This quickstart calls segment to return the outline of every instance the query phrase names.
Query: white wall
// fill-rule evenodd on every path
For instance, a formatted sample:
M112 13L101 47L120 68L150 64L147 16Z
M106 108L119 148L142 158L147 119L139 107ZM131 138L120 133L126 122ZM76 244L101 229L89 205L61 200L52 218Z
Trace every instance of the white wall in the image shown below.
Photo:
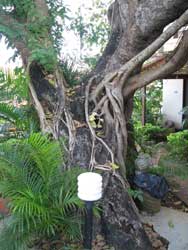
M166 80L163 80L163 106L162 111L164 118L164 120L170 120L174 122L176 126L176 128L181 128L182 124L182 116L181 111L183 107L183 79L170 79Z

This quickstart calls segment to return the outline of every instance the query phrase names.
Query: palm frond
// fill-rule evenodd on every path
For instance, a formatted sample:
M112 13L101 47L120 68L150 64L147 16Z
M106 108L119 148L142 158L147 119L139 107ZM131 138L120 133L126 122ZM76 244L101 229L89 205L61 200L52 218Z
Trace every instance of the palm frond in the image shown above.
M10 122L16 125L16 124L20 123L20 116L17 109L10 105L11 104L4 103L0 103L0 117L4 119L9 121Z
M11 216L4 219L3 224L3 230L1 230L0 236L0 250L28 250L28 243L31 239L31 232L28 232L26 229L25 224L22 218L18 216L11 215Z
M28 86L28 79L24 72L23 68L17 68L13 71L8 70L6 71L0 68L0 97L1 101L5 101L9 100L18 99L19 101L24 100L28 100L28 93L29 95Z
M15 140L12 143L8 142L0 145L0 170L3 174L0 183L0 191L4 197L9 199L9 206L11 214L10 222L0 233L0 244L5 245L4 240L8 234L13 233L12 238L10 237L9 242L14 240L15 234L18 235L19 241L14 244L14 248L11 249L11 245L3 249L10 250L22 250L27 244L30 238L41 237L50 237L56 234L61 233L70 238L77 238L81 236L81 232L80 227L81 223L79 213L83 210L83 203L77 198L77 176L84 171L77 168L61 172L61 166L62 162L61 151L59 143L51 140L39 133L33 133L27 139Z

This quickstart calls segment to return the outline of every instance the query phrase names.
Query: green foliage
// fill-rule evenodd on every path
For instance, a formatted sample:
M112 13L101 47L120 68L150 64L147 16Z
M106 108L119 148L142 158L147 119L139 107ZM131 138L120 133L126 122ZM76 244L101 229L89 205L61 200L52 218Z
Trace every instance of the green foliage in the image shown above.
M25 106L18 108L14 107L11 105L4 103L0 103L0 117L2 122L2 128L0 131L4 136L0 139L6 139L12 137L27 137L31 132L38 131L39 129L39 122L35 112L31 107Z
M135 164L135 159L137 158L137 154L136 150L131 147L128 147L127 151L126 166L126 173L127 177L134 175L136 167Z
M99 45L100 43L101 50L101 52L104 48L109 38L110 32L110 27L107 18L107 12L110 1L106 1L96 0L94 3L95 12L90 16L88 28L88 33L86 39L87 39L86 42L91 46L94 44Z
M0 170L2 174L0 185L0 191L4 197L9 200L10 216L5 221L5 225L0 234L0 249L15 250L27 249L29 242L35 239L48 238L59 234L63 234L65 238L74 239L80 236L80 220L79 212L83 205L77 196L77 177L82 171L76 168L62 172L61 169L62 160L60 147L58 143L51 141L46 137L39 134L33 134L27 139L4 143L0 145Z
M166 172L167 168L166 170L164 166L154 166L154 167L147 169L147 172L151 174L158 175L162 175L162 176L166 174L167 170Z
M6 42L8 47L14 47L14 41L16 40L18 41L24 39L24 43L26 41L25 37L26 31L26 26L24 22L26 20L28 12L32 9L33 9L33 1L31 0L26 0L22 1L16 0L1 0L0 3L0 13L8 13L13 15L11 16L16 18L14 22L9 21L11 22L10 26L6 25L0 25L0 33L4 34L7 37ZM3 19L1 23L5 23L3 21ZM2 18L0 14L0 18L4 19Z
M170 134L167 138L168 142L168 146L169 144L171 150L171 154L180 159L188 160L188 130L184 130L176 133Z
M76 68L73 62L74 61L72 61L68 59L64 59L60 64L60 68L62 69L63 73L63 75L67 83L70 87L74 87L74 86L79 84L81 75L79 71Z
M171 133L170 132L170 130L166 128L163 128L157 125L153 125L149 123L148 123L144 126L141 125L141 123L137 123L134 130L135 134L135 139L137 142L137 143L141 145L148 141L150 141L152 140L157 142L161 140L166 140L167 134Z
M96 64L97 60L101 54L108 41L110 33L110 26L107 19L107 11L110 1L96 0L92 2L92 7L88 8L83 4L74 15L74 18L71 18L70 27L69 29L74 32L79 39L80 43L80 57L82 64L83 62L91 68L93 68Z
M170 146L167 144L165 144L165 149L166 153L161 155L159 160L158 165L156 165L151 168L146 169L147 172L153 174L161 175L167 177L179 177L182 179L184 179L188 177L188 162L187 160L180 157L179 156L178 154L173 152L171 146ZM158 150L157 147L153 146L152 148L151 153L155 155L155 151L156 153L161 147L160 143Z
M135 201L137 199L141 202L143 202L143 192L140 190L135 190L130 188L128 189L128 193Z
M107 13L106 4L103 2L99 1L95 1L94 6L94 8L96 8L95 12L91 13L90 17L88 19L82 15L81 11L81 7L76 14L76 17L72 20L71 27L79 37L80 39L81 47L82 49L84 44L90 46L94 44L100 45L102 51L102 49L108 40L109 36L109 27L108 23L106 19ZM89 12L93 11L91 10L93 9L88 9Z
M22 1L16 0L1 0L0 7L3 8L7 9L8 7L10 10L10 7L14 6L16 11L16 15L21 18L23 18L23 19L27 17L27 14L33 6L34 5L32 0L26 0Z
M62 33L64 29L64 20L68 18L68 10L64 4L63 1L59 0L58 1L46 0L48 10L46 11L44 6L40 8L37 7L34 1L30 0L22 0L24 1L16 0L2 0L0 4L0 12L12 14L15 20L10 26L10 27L2 25L0 27L0 32L8 38L7 43L8 45L13 46L15 40L23 42L30 51L30 60L34 60L43 66L45 70L50 72L55 70L57 66L58 57L62 44Z
M165 176L170 176L174 177L178 176L182 179L188 178L188 164L187 160L183 160L178 157L175 155L171 154L171 151L166 157L162 157L160 160L158 169L157 172L159 169L159 175L161 170L161 174ZM163 174L162 172L163 170Z
M27 13L30 17L31 21L27 26L27 34L28 46L31 51L30 61L36 61L41 65L43 66L46 71L51 72L56 68L57 64L57 52L53 46L53 42L54 42L51 35L49 31L50 31L52 23L50 19L50 17L42 15L41 10L39 10L35 8L34 8Z
M33 50L32 54L30 58L31 61L36 61L41 65L43 66L45 70L49 72L53 72L54 69L57 65L57 56L54 52L54 51L53 47L47 48L45 48L37 46L34 50L34 47Z
M23 69L24 68L19 68L17 67L13 72L9 71L5 71L2 69L0 69L0 97L1 101L5 101L16 100L19 102L24 101L29 99L28 80Z
M10 40L6 39L7 47L10 48L8 47L13 47L13 43L10 41L13 41L13 39L20 39L20 38L23 34L22 30L22 26L21 24L19 28L19 26L13 25L13 27L11 28L5 27L4 25L0 25L0 33L1 33L7 36L7 38L8 36ZM14 26L15 30L13 30L13 28ZM1 16L0 18L1 20Z
M97 54L94 56L89 56L89 55L84 57L83 59L85 64L89 66L88 67L91 69L94 69L99 59L100 55L101 54Z
M107 10L111 0L107 1L101 0L96 0L92 2L92 7L81 6L76 13L72 13L72 17L70 17L70 11L63 0L59 0L55 1L51 0L46 0L48 10L45 10L45 7L37 8L35 2L31 0L2 0L0 4L0 12L2 13L11 14L15 20L11 23L10 27L3 25L0 26L0 33L4 34L7 37L6 42L9 47L14 47L14 42L17 41L23 43L29 49L30 55L30 61L34 60L41 64L47 72L51 73L57 68L59 59L61 55L61 51L64 40L62 36L66 35L66 31L74 32L80 41L80 61L85 67L89 66L91 68L95 67L96 62L104 48L110 35L110 26L107 19ZM15 58L18 54L16 51Z
M5 103L0 103L0 117L12 123L17 125L20 124L20 116L17 109L10 105Z
M161 106L162 100L162 84L160 81L156 81L156 82L148 86L146 90L146 122L149 123L154 124L152 125L160 124L162 116L161 115L161 110L162 104ZM133 119L135 122L140 121L141 121L142 107L142 96L143 94L142 89L138 89L140 90L137 90L134 96L134 102Z
M188 106L185 106L181 111L181 112L183 116L183 124L182 125L183 129L188 129Z
M160 160L159 166L155 166L152 168L147 169L147 172L153 174L164 176L168 178L169 177L177 177L177 176L181 178L182 179L184 179L188 177L188 166L187 162L180 160L176 158L172 157L169 154L165 160L165 158Z
M2 69L0 72L0 94L1 98L0 109L0 120L2 125L0 133L4 135L1 137L1 141L7 139L11 137L23 136L27 136L33 131L38 131L39 125L38 119L36 113L32 107L28 105L29 94L28 85L28 80L24 73L23 68L16 68L14 72L8 72L10 71L4 72ZM9 132L9 127L14 128L14 133L13 131Z
M55 51L59 56L60 51L62 47L63 39L62 34L65 29L65 21L70 19L70 11L68 7L65 4L63 0L55 0L57 1L51 0L46 0L47 3L49 7L50 18L51 28L51 34L53 38Z

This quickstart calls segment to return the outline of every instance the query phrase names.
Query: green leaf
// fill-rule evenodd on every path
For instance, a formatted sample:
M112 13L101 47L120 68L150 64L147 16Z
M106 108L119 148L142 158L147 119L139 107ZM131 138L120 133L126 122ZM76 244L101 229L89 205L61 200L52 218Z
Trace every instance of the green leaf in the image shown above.
M113 170L116 170L120 168L119 165L118 165L114 163L110 163L110 167L111 166Z
M58 142L52 141L47 137L39 133L32 133L27 139L17 140L0 144L0 171L1 175L0 186L0 191L4 197L9 199L9 207L11 212L10 219L0 233L0 249L13 250L19 250L25 247L31 239L40 238L48 238L56 235L61 234L70 239L76 239L81 237L81 215L84 209L83 203L77 196L77 176L84 170L76 168L70 170L62 171L61 165L63 160L60 146ZM6 244L7 238L10 241Z

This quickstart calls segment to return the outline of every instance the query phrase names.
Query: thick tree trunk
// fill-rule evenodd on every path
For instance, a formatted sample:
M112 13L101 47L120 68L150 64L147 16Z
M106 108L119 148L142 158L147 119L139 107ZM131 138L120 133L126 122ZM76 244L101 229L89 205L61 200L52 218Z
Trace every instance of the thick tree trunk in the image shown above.
M127 192L123 187L121 181L114 176L112 174L109 178L109 185L106 190L103 201L103 214L102 218L103 220L102 226L103 232L108 243L115 247L115 249L120 250L126 249L127 250L139 250L143 249L148 250L153 249L151 243L147 237L142 224L140 221L139 215L135 211L133 202L130 198Z
M91 167L92 143L93 138L86 122L85 113L85 92L88 85L77 88L77 94L67 101L66 106L67 111L71 115L71 119L74 125L71 136L73 136L73 144L68 146L73 148L70 151L69 162L68 166L78 166L90 169L96 167L105 166L107 167L105 171L101 171L104 179L104 193L102 201L102 209L101 220L98 221L96 230L105 236L106 241L117 250L127 249L128 250L151 250L152 248L151 244L144 230L134 203L127 193L128 184L123 173L122 174L112 170L109 164L112 160L109 152L100 141L96 141L94 150L95 160L95 164ZM54 131L54 123L53 125L58 98L56 93L57 89L51 87L44 77L41 77L41 69L35 62L30 69L31 79L38 99L43 109L45 114L48 114L48 126L50 126L50 131ZM109 127L109 130L104 139L111 147L116 156L114 157L118 157L116 135L113 127ZM68 130L61 120L58 134L68 137L70 135ZM67 122L65 115L61 116L67 124ZM57 135L55 132L55 136L57 139Z
M54 76L56 83L53 88L49 83L40 66L35 63L31 64L30 69L31 83L39 103L33 98L39 116L44 115L44 117L40 117L43 122L43 130L52 133L54 137L58 139L62 135L69 137L69 166L78 166L90 169L98 169L102 172L104 179L104 196L102 202L102 216L98 228L104 235L108 243L112 245L116 250L148 250L152 249L151 243L147 237L137 211L134 203L127 193L127 189L129 185L126 180L126 163L128 143L131 139L127 130L128 123L132 112L133 93L127 96L122 90L121 83L122 78L115 75L109 76L109 73L117 69L144 49L162 32L165 25L180 15L184 11L180 8L175 16L172 12L174 7L171 5L172 11L164 9L164 1L159 2L164 15L168 11L168 18L165 17L161 22L161 15L148 16L148 5L143 4L138 1L130 1L118 0L112 5L109 12L109 16L112 27L112 31L111 38L104 53L90 79L87 84L77 88L74 96L65 99L65 91L62 86L64 82L58 81L56 73ZM102 129L99 131L91 125L89 117L95 113L97 119L102 119ZM137 74L140 70L142 65L141 62L133 72ZM153 17L154 21L148 21ZM120 169L115 170L114 166ZM42 109L40 113L40 105Z

